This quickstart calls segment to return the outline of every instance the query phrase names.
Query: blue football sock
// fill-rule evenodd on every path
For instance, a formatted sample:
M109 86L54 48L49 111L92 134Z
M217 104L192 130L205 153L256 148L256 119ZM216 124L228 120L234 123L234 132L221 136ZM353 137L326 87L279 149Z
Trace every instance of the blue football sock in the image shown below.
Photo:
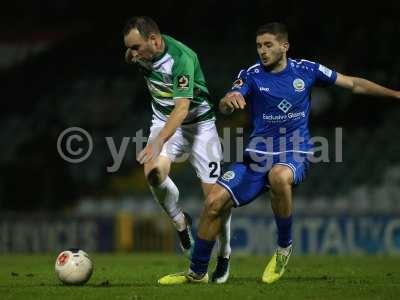
M197 237L194 247L193 253L192 255L190 269L197 274L200 275L207 273L208 265L210 260L213 247L214 247L215 241L210 241L201 239Z
M292 244L292 238L291 234L292 224L292 215L291 215L287 218L282 218L276 215L275 214L275 219L278 231L278 245L283 248L285 248Z

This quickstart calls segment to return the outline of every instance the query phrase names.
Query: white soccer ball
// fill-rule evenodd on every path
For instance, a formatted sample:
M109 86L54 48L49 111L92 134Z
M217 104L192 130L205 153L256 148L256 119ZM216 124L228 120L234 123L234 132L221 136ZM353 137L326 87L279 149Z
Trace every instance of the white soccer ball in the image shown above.
M87 253L81 250L77 249L70 249L60 253L57 258L55 264L55 271L58 277L64 284L75 285L81 285L86 283L90 278L92 274L93 270L93 264L90 258Z

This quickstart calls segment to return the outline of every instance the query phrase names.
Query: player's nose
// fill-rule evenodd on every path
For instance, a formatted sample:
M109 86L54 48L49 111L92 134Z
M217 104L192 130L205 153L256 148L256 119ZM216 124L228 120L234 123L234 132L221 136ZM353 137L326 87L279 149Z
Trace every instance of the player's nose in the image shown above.
M268 56L268 49L265 47L264 46L261 50L261 54L265 56Z

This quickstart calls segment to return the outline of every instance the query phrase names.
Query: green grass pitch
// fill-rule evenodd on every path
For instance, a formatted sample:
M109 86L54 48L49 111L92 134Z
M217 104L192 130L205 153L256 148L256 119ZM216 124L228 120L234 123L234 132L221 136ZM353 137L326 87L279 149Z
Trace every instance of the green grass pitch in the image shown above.
M263 284L260 278L268 258L256 256L234 256L232 260L230 281L223 285L209 284L203 285L159 286L156 282L158 278L169 273L186 270L188 263L183 257L164 254L145 254L111 255L91 254L95 268L92 278L85 286L63 286L55 276L54 269L55 255L0 255L0 300L17 299L123 299L127 300L152 299L269 299L313 299L317 300L340 299L400 299L400 257L372 256L340 257L331 256L323 257L317 256L292 256L287 272L281 280L271 285Z

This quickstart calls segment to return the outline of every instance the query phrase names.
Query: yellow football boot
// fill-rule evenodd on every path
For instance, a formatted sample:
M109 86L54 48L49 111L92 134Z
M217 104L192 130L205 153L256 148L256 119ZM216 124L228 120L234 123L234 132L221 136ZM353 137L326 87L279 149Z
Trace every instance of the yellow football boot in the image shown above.
M182 273L178 273L167 275L163 277L158 280L158 283L162 285L174 285L192 283L208 283L209 278L207 273L203 276L200 279L195 273L191 272L180 272Z
M262 277L262 281L269 284L274 282L280 279L284 273L289 260L290 256L292 252L292 246L290 246L289 249L278 248L275 253L272 257L265 269Z

